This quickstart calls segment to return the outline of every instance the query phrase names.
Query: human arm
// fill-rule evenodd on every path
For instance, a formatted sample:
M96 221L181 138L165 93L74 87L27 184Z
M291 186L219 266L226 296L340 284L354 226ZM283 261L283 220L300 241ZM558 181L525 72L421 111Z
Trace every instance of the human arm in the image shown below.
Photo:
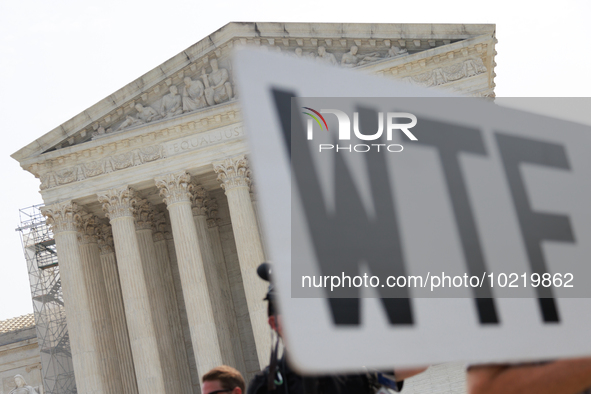
M540 394L577 394L591 386L591 358L581 358L583 359L562 360L539 365L520 365L516 366L502 365L473 366L468 371L468 388L470 394L494 394L498 393L509 394L527 394L531 393Z
M419 367L421 368L403 369L399 369L395 370L395 374L397 381L401 381L407 379L411 377L419 374L423 372L428 368L426 367Z

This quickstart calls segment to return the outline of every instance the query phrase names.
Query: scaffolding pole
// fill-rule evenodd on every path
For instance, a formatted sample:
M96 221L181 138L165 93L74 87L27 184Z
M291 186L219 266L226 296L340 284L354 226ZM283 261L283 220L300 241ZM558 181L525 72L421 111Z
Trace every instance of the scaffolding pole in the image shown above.
M20 224L16 231L20 232L23 249L28 269L37 335L41 356L43 385L45 394L72 394L77 393L64 304L55 241L53 234L40 210L43 204L24 208L19 210Z

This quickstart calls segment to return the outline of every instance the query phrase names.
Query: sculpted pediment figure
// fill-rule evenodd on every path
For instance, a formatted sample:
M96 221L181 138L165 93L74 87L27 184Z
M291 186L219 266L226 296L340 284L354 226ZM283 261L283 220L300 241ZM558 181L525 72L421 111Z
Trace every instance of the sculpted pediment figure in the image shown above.
M351 47L350 51L344 54L343 55L341 59L341 66L347 68L355 67L357 64L359 60L357 56L358 51L358 47L354 45L354 46Z
M144 123L142 121L129 115L127 115L125 121L119 126L117 130L122 130L128 127ZM104 128L100 128L103 129L103 133L99 132L98 135L104 134Z
M137 112L137 118L140 122L137 123L139 124L146 123L151 122L151 121L160 119L162 117L153 108L148 106L144 107L142 104L138 103L134 105Z
M193 80L189 77L185 77L183 90L182 99L183 112L189 112L208 106L205 98L205 86L201 81L197 80Z
M362 56L361 60L356 64L359 66L364 65L381 59L382 57L379 52L373 52Z
M232 98L232 87L229 81L229 72L224 68L219 68L217 59L213 59L209 61L213 71L206 77L205 70L202 78L205 84L205 95L207 103L211 106L224 102Z
M37 390L31 386L27 384L25 380L22 375L17 374L14 378L16 385L16 387L7 394L39 394Z
M178 93L178 89L175 85L171 85L169 89L170 93L163 96L161 103L161 108L160 113L163 118L167 118L181 114L183 112L182 105L182 98Z
M408 55L408 50L405 48L399 48L393 45L388 51L387 57L395 57L403 55Z
M324 46L320 46L319 48L318 46L318 57L315 59L317 60L321 63L331 65L337 65L336 57L332 54L326 51L326 49Z

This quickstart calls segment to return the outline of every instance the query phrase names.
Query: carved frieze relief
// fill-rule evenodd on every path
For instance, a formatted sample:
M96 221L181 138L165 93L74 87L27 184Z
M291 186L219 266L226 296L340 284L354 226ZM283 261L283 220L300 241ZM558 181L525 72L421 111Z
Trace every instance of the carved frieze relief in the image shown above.
M79 163L71 167L40 173L38 177L41 181L40 189L44 190L80 181L97 176L155 161L186 152L202 148L211 145L239 138L244 135L243 125L239 124L226 127L207 133L202 133L165 142L161 144L139 148L125 153L115 154L97 160Z
M192 121L184 124L128 139L110 143L94 148L73 153L33 164L27 169L41 180L40 190L44 190L60 186L155 161L177 154L233 139L241 138L244 134L242 125L238 124L222 127L207 133L199 133L198 131L224 122L235 121L238 113L233 111L223 114L212 115L197 122ZM156 144L146 145L146 142L154 142L167 139L175 135L183 136L187 134L191 135ZM130 150L135 146L139 147Z
M481 58L472 58L449 66L436 68L432 70L416 75L404 77L402 80L410 84L426 87L430 87L442 85L451 82L481 74L486 72L487 70Z
M99 160L82 163L56 171L50 171L39 175L41 182L40 190L43 190L83 180L100 175L162 159L166 157L166 151L163 145L155 145L136 149L128 152L105 157Z

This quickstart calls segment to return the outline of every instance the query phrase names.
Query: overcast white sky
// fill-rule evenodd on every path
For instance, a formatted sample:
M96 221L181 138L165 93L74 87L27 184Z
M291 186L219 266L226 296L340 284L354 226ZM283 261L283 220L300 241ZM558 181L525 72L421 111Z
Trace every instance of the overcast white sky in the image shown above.
M587 0L563 0L556 2L526 1L384 1L364 0L351 7L345 1L237 1L233 0L211 1L101 1L57 0L49 1L0 1L0 121L4 143L0 147L0 163L4 178L4 191L0 196L0 234L2 257L0 261L0 320L32 312L27 272L18 233L13 230L19 225L18 209L42 202L38 189L39 181L21 168L9 155L108 95L231 21L288 22L427 23L493 23L497 24L496 96L533 97L584 97L590 95L591 34L589 21L591 2ZM591 111L571 114L591 124Z

